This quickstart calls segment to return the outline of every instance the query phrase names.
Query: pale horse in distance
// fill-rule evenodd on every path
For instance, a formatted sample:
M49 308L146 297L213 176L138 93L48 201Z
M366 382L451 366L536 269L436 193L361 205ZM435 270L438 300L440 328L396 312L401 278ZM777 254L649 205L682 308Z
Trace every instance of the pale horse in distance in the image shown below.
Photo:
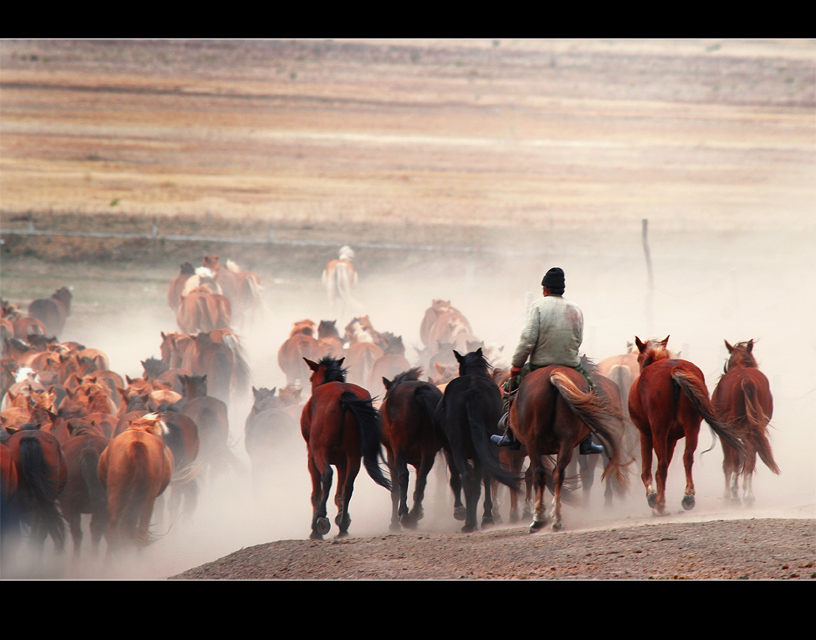
M354 257L354 252L349 246L345 245L339 251L338 258L330 261L327 265L322 275L322 281L327 291L331 312L339 318L343 318L349 308L352 313L360 310L361 306L354 299L351 294L352 289L357 285L358 277L352 261Z

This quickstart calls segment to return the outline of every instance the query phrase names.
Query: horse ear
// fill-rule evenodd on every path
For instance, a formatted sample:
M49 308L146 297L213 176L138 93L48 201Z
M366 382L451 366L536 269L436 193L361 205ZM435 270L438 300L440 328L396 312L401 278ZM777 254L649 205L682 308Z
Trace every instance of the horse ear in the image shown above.
M639 352L643 352L646 345L638 338L640 337L635 336L635 344L637 347Z
M319 365L305 357L303 357L303 359L307 364L311 370L316 372L318 368Z
M667 335L665 339L662 342L662 343L664 346L668 343L670 335Z
M733 346L726 340L724 340L724 342L728 352L731 353L733 350Z
M458 362L461 362L462 360L462 356L455 350L453 350L453 352Z
M338 366L343 364L345 357L343 357L338 360L337 361Z
M479 355L477 356L482 357L483 353L482 354L482 349L480 346L476 351L476 355Z
M383 375L382 380L383 384L387 391L389 389L392 383L392 382L385 377Z
M747 344L747 349L749 353L751 353L754 345L754 340L752 339L750 339Z

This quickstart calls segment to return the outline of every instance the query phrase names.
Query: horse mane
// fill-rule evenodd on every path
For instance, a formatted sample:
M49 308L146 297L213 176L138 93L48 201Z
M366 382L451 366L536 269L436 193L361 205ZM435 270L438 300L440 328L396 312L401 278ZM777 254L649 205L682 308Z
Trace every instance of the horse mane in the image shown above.
M753 340L738 342L732 346L726 340L725 343L729 352L729 356L724 366L724 373L734 366L740 366L752 368L757 368L758 364L752 353L754 341Z
M318 366L324 368L324 383L329 382L346 382L346 376L348 369L342 367L341 363L337 360L330 356L325 356L318 362Z
M391 382L392 386L408 381L416 381L420 380L422 373L421 367L415 367L403 372L402 372L395 376Z
M157 358L151 357L142 362L145 376L150 378L157 377L168 370L169 370L169 365L163 361Z
M598 366L595 361L584 354L580 355L580 365L586 370L589 375L594 375L598 373Z
M649 339L645 344L641 342L637 337L636 342L639 352L638 360L641 370L650 364L659 360L670 359L674 357L667 347L669 336L662 340Z
M454 350L454 354L459 364L459 375L481 375L490 378L490 364L484 356L481 347L474 352L467 353L463 356Z

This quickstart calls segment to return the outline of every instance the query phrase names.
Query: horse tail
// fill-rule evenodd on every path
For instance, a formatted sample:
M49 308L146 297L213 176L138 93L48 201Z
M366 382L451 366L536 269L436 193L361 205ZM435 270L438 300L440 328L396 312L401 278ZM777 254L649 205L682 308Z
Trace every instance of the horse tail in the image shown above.
M601 476L602 481L613 474L622 493L628 488L629 480L626 470L627 466L621 459L620 440L622 433L616 434L609 421L616 420L620 421L622 431L624 417L611 409L601 396L595 391L584 392L562 371L554 370L550 376L550 382L557 390L572 412L585 423L589 430L601 440L608 456L608 462Z
M416 402L422 412L424 420L429 424L433 424L433 417L442 395L435 387L426 386L422 386L417 388L415 395Z
M38 438L30 436L21 438L20 445L20 458L21 462L19 471L24 478L34 500L38 512L43 519L46 528L52 535L58 547L62 548L65 538L65 527L63 517L58 508L56 503L61 491L55 484L54 480L59 470L47 461L42 448L42 444Z
M483 394L481 390L476 388L468 388L465 398L465 408L473 446L480 462L489 475L514 491L518 490L519 477L504 468L499 460L496 448L492 446L488 447L488 437L492 432L485 423L483 407Z
M100 482L98 469L100 454L98 450L89 448L82 451L80 455L80 473L87 489L92 513L103 513L107 511L107 493Z
M755 381L744 379L741 384L745 400L745 413L749 428L748 435L755 450L763 462L773 473L779 475L780 471L773 456L767 429L770 419L765 413L758 400L758 392Z
M385 476L380 466L379 461L382 456L380 435L381 431L381 423L379 414L373 406L371 399L364 399L357 397L352 391L344 391L340 397L340 403L342 408L351 412L357 421L361 436L363 453L363 463L370 477L378 484L391 491L391 481Z
M719 421L716 417L714 409L705 386L698 376L679 367L674 367L671 372L671 377L673 381L690 401L696 410L709 425L713 432L738 453L741 463L744 462L746 452L744 443L738 433L732 425ZM712 449L707 449L704 453Z
M151 499L149 495L150 481L147 471L149 467L149 453L145 443L136 441L131 444L130 452L130 467L132 471L121 493L117 497L117 530L126 532L127 536L132 536L135 543L146 546L152 541L152 537L147 530L147 523L143 523L143 527L139 527L142 508L146 500Z
M210 302L209 298L203 295L197 295L195 301L197 317L197 328L203 331L210 331L216 328L216 319L212 317Z

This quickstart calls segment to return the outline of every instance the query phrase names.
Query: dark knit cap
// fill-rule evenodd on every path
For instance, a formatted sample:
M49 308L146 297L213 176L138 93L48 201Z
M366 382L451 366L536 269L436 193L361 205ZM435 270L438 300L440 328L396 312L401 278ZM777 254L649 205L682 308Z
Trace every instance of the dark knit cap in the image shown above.
M553 294L560 294L564 292L565 288L565 280L564 271L558 267L550 268L542 280L542 287L548 287Z

